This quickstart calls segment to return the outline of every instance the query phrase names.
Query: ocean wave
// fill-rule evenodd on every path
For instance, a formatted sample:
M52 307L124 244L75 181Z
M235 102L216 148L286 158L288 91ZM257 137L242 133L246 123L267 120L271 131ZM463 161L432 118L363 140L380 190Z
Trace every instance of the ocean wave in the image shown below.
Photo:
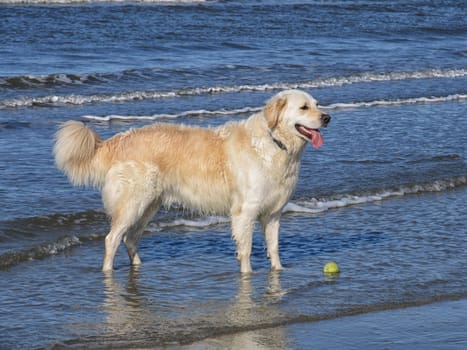
M7 268L22 262L41 259L51 256L72 248L76 246L81 245L82 241L76 236L66 236L54 242L47 243L41 244L30 249L11 252L5 253L0 255L0 268Z
M243 108L228 110L224 109L216 110L196 110L186 111L176 114L154 114L149 116L127 115L109 115L105 116L89 115L85 115L80 118L86 119L92 121L102 122L123 121L143 121L148 120L171 119L181 118L185 117L206 116L229 116L250 113L255 113L260 111L263 107L247 107Z
M97 103L117 103L141 100L155 99L172 98L182 95L172 92L142 91L134 91L132 92L113 94L79 95L74 94L61 96L57 95L52 95L40 97L21 97L17 98L0 100L0 108L18 108L41 107L65 105L83 105Z
M445 96L440 96L420 97L403 99L385 100L379 100L364 102L342 103L337 103L329 105L324 107L328 109L346 109L365 108L385 106L393 106L413 104L430 103L446 102L467 100L467 94L455 94L451 95Z
M76 84L80 85L91 82L95 82L101 80L95 75L62 74L58 73L57 74L43 75L31 75L8 77L0 77L0 88L17 89L23 89L35 87L39 87L41 88Z
M198 95L217 93L226 93L246 91L264 91L295 88L314 88L338 86L360 83L387 81L391 81L438 78L457 78L467 76L467 69L453 69L447 70L435 69L426 71L379 73L364 73L351 76L324 78L294 83L278 82L269 84L226 86L205 87L201 88L180 89L173 92L174 96L178 94L184 95L189 94ZM79 74L57 73L46 75L25 75L0 77L0 88L15 89L39 88L78 84L79 85L88 84L93 84L101 82L110 83L124 79L130 79L144 77L150 79L157 70L149 69L141 70L128 70L112 73L99 73ZM153 98L164 98L165 94L161 93L160 97L156 93ZM148 98L151 98L152 94L148 94ZM124 92L121 96L125 96Z
M442 154L444 155L439 155L430 157L426 157L414 160L408 161L407 162L407 163L412 164L426 163L433 162L442 162L457 161L465 159L460 155L456 154Z
M284 209L284 213L307 213L314 214L324 212L331 209L335 209L381 201L390 198L416 194L435 192L440 192L467 185L467 176L461 176L452 178L437 180L429 182L403 185L386 189L378 190L368 193L347 194L319 199L313 198L309 200L302 200L295 203L288 203Z
M92 121L101 122L124 121L154 121L164 119L172 119L202 116L233 116L251 113L255 113L261 111L262 107L247 107L243 108L227 110L225 109L215 110L193 110L170 114L136 115L115 115L115 114L103 116L93 115L84 115L80 118ZM323 110L339 110L365 108L415 104L430 103L435 103L467 100L467 94L456 94L456 95L424 97L392 100L379 100L364 102L342 103L338 103L320 106Z
M451 70L433 70L413 72L369 73L365 73L352 76L329 78L321 78L309 81L290 83L279 82L275 83L252 85L215 86L211 87L184 88L171 91L156 91L150 90L144 91L133 91L117 93L108 93L89 95L79 95L75 94L65 95L53 95L37 97L22 97L0 100L0 108L25 108L43 106L68 105L81 105L97 103L118 103L142 100L148 100L217 94L248 92L263 92L290 89L310 89L339 86L362 83L405 80L440 78L455 78L467 76L467 69L453 69ZM337 105L333 108L349 108L345 105ZM26 79L24 78L15 78L17 82ZM71 79L66 74L64 80ZM429 102L432 97L424 97ZM32 81L37 78L27 78ZM82 83L81 79L74 79ZM466 96L464 95L450 95L453 96ZM85 79L91 79L89 76Z
M43 259L67 251L90 241L101 240L105 237L108 227L108 220L106 214L102 211L98 210L96 211L90 210L84 212L64 214L58 213L34 217L23 218L19 218L9 221L0 222L0 242L6 243L6 246L10 248L0 254L0 269L9 267L24 262ZM63 234L71 231L74 234ZM18 249L12 248L18 245ZM27 236L27 242L24 241Z
M48 215L33 217L18 218L14 220L1 222L0 228L5 228L8 230L12 227L19 227L30 232L38 231L42 229L50 230L50 226L61 230L65 229L69 229L77 225L89 224L93 225L97 222L103 222L107 220L107 216L103 210L89 210L77 213L56 213Z
M218 216L206 216L208 217L192 218L193 219L179 218L173 219L166 221L156 222L152 222L148 227L148 231L160 231L175 228L175 227L198 228L203 229L208 227L230 223L230 219L228 217Z

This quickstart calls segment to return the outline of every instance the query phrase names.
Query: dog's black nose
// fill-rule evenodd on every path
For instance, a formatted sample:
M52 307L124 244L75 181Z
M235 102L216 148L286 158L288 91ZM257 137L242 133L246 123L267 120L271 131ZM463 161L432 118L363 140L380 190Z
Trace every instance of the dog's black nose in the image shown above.
M324 127L326 127L329 123L331 119L331 116L327 114L322 114L321 116L321 120L323 124Z

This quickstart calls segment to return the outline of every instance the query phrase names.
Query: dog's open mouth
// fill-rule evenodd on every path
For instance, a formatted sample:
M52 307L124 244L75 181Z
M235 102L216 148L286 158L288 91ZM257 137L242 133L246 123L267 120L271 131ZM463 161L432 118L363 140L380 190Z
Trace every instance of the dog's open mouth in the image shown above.
M312 143L313 147L316 149L320 148L323 145L324 141L322 136L319 130L317 129L312 129L296 123L295 127L299 133Z

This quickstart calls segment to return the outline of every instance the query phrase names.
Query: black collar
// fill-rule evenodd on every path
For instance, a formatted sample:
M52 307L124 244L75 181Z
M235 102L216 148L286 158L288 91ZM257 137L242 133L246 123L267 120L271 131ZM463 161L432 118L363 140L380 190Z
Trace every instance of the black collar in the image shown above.
M269 133L274 143L282 150L287 152L287 148L281 141L277 139L273 136L271 130Z

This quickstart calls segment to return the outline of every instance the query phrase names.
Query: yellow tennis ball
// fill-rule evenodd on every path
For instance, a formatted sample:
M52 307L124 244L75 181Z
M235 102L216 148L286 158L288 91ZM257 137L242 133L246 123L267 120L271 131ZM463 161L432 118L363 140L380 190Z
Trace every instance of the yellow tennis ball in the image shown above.
M326 263L323 268L323 273L328 274L336 274L340 272L340 271L339 267L337 263L333 261Z

